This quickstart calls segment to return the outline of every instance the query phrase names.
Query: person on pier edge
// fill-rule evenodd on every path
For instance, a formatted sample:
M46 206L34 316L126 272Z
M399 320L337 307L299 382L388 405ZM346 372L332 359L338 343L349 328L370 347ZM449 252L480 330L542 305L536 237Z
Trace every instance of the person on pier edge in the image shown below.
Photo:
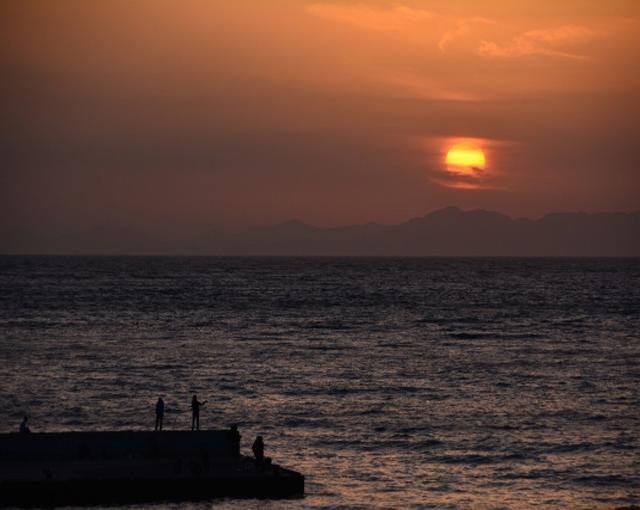
M163 400L160 396L156 404L155 413L156 411L155 431L161 431L162 429L165 406Z
M19 429L20 433L24 434L26 433L30 433L30 430L27 424L28 418L27 416L24 416L23 421L22 421Z
M252 450L256 459L256 463L260 466L262 466L264 462L264 444L262 436L257 436L252 446Z
M200 407L207 403L205 402L207 401L199 402L195 393L192 398L191 406L192 410L192 419L191 430L199 430L199 415Z

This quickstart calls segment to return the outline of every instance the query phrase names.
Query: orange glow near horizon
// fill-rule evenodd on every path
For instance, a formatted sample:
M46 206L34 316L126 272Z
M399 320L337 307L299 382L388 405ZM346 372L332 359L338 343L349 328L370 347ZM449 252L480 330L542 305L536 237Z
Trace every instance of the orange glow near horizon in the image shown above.
M5 0L0 3L0 30L5 42L0 58L3 81L3 117L12 128L3 134L4 158L0 167L0 232L39 241L50 229L65 235L109 225L179 239L187 232L283 223L294 218L320 227L400 222L449 205L498 211L512 216L537 217L556 211L636 211L640 202L640 178L637 142L640 78L637 55L640 48L640 0L538 0L532 3L503 0L242 0L231 2L196 0L136 0L30 2Z

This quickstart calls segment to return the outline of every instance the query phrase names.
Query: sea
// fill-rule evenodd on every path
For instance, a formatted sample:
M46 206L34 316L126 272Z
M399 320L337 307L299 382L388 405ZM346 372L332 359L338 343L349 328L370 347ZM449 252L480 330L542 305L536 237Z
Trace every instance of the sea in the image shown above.
M540 258L257 258L184 257L0 257L0 432L16 432L25 413L33 431L150 430L154 425L154 404L160 395L166 402L165 429L189 429L191 394L207 401L201 412L201 428L216 429L239 424L243 452L249 454L254 436L264 435L266 453L277 463L306 475L306 495L302 500L217 500L193 503L140 505L120 508L259 509L628 509L640 506L640 259Z

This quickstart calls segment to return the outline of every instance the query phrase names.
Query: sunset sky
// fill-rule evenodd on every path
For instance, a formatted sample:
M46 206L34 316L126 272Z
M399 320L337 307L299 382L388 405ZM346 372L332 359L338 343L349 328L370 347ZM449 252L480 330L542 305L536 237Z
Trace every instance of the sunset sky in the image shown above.
M0 173L0 231L69 231L100 226L123 227L173 235L218 227L271 224L295 218L321 227L372 222L397 223L447 205L496 210L514 216L537 217L551 211L628 211L640 209L640 2L633 0L401 0L395 1L215 0L3 1L0 7L0 55L2 98L2 161Z

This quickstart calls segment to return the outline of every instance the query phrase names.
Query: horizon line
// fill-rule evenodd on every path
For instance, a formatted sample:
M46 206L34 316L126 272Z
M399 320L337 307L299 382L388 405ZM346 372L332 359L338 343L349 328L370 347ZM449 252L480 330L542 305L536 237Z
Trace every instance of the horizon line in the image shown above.
M536 222L553 215L582 215L587 216L610 215L629 215L640 214L640 209L625 211L607 211L587 212L583 210L572 211L568 210L551 211L536 217L514 216L496 210L481 208L464 209L459 206L451 205L431 210L421 215L411 216L399 222L391 223L381 223L374 221L355 223L348 223L330 226L324 226L308 222L294 217L272 223L252 224L241 226L224 227L204 226L198 229L202 232L209 230L217 230L225 232L252 229L272 228L292 224L296 224L321 230L332 230L346 228L369 226L393 227L403 225L417 219L422 219L439 212L450 210L456 210L465 214L486 212L500 215L512 221L527 221ZM57 234L71 234L84 233L101 229L110 230L129 230L136 233L148 233L154 229L135 227L127 225L113 225L102 223L91 226L62 232L53 232ZM14 228L0 231L0 235L18 232L43 232L32 228Z

